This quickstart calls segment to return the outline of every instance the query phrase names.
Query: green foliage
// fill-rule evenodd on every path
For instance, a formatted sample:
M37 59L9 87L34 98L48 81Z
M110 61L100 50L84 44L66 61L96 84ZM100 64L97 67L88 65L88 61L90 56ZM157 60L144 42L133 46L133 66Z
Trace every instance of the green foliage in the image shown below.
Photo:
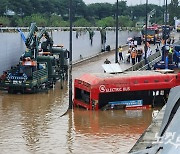
M113 5L108 3L96 3L94 4L90 4L88 7L88 11L90 16L93 16L99 19L106 18L104 17L112 16L113 13L114 15L113 10Z
M119 1L119 3L118 3L118 16L125 16L125 15L129 15L129 13L125 11L127 10L128 7L127 7L126 1ZM113 8L112 8L113 9L113 13L116 14L116 7L117 7L117 3L116 3L113 5ZM128 14L127 14L128 13Z
M17 14L13 17L7 16L10 22L4 21L3 25L16 26L28 26L32 22L36 22L40 26L69 26L69 0L19 0L15 1L11 0L0 0L0 16L4 16L5 11L12 10ZM114 21L116 13L116 4L104 3L95 3L88 5L85 4L83 0L72 0L72 8L73 6L72 13L73 17L72 18L74 25L81 26L98 26L102 27L111 26L115 26L115 21ZM146 8L145 4L133 6L127 6L127 1L119 1L119 7L118 15L122 21L120 21L120 26L133 26L135 22L142 21L141 18L145 23ZM151 19L151 23L156 23L163 24L163 20L164 6L160 6L149 4L148 3L147 12L148 14L152 9L156 9L156 13ZM168 6L168 11L170 15L170 24L174 24L173 18L176 17L180 18L180 8L178 0L171 0L171 2Z
M114 19L111 17L107 17L105 18L104 18L100 20L97 21L96 25L99 27L114 27L115 25L115 19Z
M57 15L51 15L49 21L48 25L46 26L59 27L65 27L69 25L70 24L66 21L64 21L62 17Z
M169 16L170 20L169 22L172 26L174 23L174 17L176 17L180 18L180 10L179 1L177 0L171 0L171 2L168 7L169 12Z
M119 18L120 26L123 27L130 27L134 26L134 24L132 20L127 16L120 16Z
M19 27L23 27L25 24L23 19L22 18L18 18L15 22L17 26L18 25Z
M23 18L22 21L24 22L24 26L28 27L31 23L31 16L27 16ZM19 20L18 19L18 21L19 21ZM19 26L19 23L18 24Z
M90 27L91 25L90 21L89 23L85 18L81 18L77 20L72 24L76 27Z
M9 18L1 16L0 17L0 24L2 24L2 26L10 26L10 22Z
M37 25L38 26L46 26L47 24L47 19L43 16L39 14L32 14L31 17L31 22L35 22Z

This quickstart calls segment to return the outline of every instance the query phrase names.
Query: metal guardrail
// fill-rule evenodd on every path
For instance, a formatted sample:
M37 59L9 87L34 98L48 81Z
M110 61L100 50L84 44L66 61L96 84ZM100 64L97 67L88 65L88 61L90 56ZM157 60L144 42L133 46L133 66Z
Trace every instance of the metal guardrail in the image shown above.
M4 27L0 27L0 32L18 32L17 29L19 28L23 31L25 32L29 31L29 27ZM90 28L91 29L95 31L100 31L98 30L102 29L102 27L73 27L73 31L82 30L86 30ZM119 27L119 31L141 31L142 28L134 27ZM69 31L69 27L46 27L47 30L52 31L50 30L63 31ZM106 30L111 31L115 31L116 28L114 27L106 27ZM44 27L39 27L37 28L41 29Z
M159 51L155 53L147 58L148 64L145 65L145 60L142 60L138 63L137 63L129 68L124 71L137 71L138 69L138 71L142 70L146 70L150 67L151 69L155 63L161 60L162 54L161 56L161 51Z
M138 69L138 71L142 70L146 70L150 67L151 69L154 65L154 64L161 60L161 56L159 57L158 57L144 66L142 68Z

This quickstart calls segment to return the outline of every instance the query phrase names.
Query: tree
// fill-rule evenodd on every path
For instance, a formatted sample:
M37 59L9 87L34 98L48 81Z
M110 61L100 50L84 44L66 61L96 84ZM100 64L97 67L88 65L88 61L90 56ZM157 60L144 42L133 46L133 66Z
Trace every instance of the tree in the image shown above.
M83 17L87 19L88 14L87 9L87 7L85 3L81 0L73 0L73 8L75 9L73 9L75 17L77 16L80 17L78 16Z
M45 0L41 2L41 9L42 13L47 14L45 15L50 15L54 13L55 13L56 10L54 5L54 1L52 0Z
M2 16L0 16L0 24L2 24L2 26L10 26L10 22L9 18Z
M69 0L19 0L15 1L9 0L0 0L0 15L3 16L7 9L11 10L16 12L16 16L9 18L11 26L21 25L22 26L29 26L29 24L32 20L36 20L39 25L56 26L68 26L69 18ZM95 26L97 25L101 27L108 26L114 26L114 21L116 13L116 3L112 4L108 3L96 3L87 5L81 0L73 0L72 3L73 8L72 11L72 16L73 22L77 25L83 26L83 21L81 24L80 21L84 20L84 26L88 25ZM119 10L118 15L123 22L120 22L121 26L130 25L134 24L134 22L141 21L145 22L146 12L146 5L127 6L126 1L119 1ZM156 10L156 14L151 18L151 23L156 23L163 24L164 7L150 4L148 4L147 13L154 9ZM173 19L176 15L176 17L180 18L180 8L178 0L171 0L171 2L168 6L168 11L170 15L170 24L174 23ZM38 16L34 16L33 14L38 14Z
M135 26L132 24L134 24L132 20L131 21L130 17L126 16L120 16L119 19L119 23L121 24L118 24L122 27L130 27Z
M65 27L69 25L67 21L64 21L62 17L57 15L51 15L47 26L58 27Z
M176 17L180 18L180 8L178 0L171 0L171 2L168 6L169 16L169 21L170 25L174 25L174 17Z
M109 16L113 16L114 12L113 14L113 10L112 7L113 5L109 3L94 3L96 4L92 4L88 5L89 16L93 16L101 20L101 19Z
M0 11L0 15L4 15L5 12L7 8L8 5L9 7L9 3L8 0L0 0L0 9L1 7Z
M22 27L25 25L24 20L22 18L18 18L15 22L17 26Z
M118 14L119 16L124 15L128 15L126 14L127 12L126 11L128 7L127 8L126 1L120 1L118 4ZM116 12L117 3L114 4L112 10L113 8L113 13L115 16Z
M47 20L43 15L37 14L33 14L30 16L26 16L23 20L25 26L29 26L31 23L35 22L37 26L42 26L40 27L47 26Z
M115 19L112 17L108 17L104 18L100 20L97 21L96 25L99 27L114 27L115 25Z
M9 4L8 8L10 9L14 11L15 11L16 14L20 16L23 14L28 15L31 13L33 9L32 10L31 4L27 1L23 0L20 0L16 1L9 1L10 6Z
M140 19L144 21L145 23L146 15L146 6L144 3L143 5L139 5L128 7L128 12L130 12L130 16L132 20L136 21L140 21ZM154 23L154 22L157 23L161 23L162 25L163 17L163 7L151 4L148 4L147 9L147 13L148 13L154 9L156 10L156 12L151 19L151 22Z
M77 20L72 24L76 27L90 27L91 25L90 21L89 23L85 18L81 18Z

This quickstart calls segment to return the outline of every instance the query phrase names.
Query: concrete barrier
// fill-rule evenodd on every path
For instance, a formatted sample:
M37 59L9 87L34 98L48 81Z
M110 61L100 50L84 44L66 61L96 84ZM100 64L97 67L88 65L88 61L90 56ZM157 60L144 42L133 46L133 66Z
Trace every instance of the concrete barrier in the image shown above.
M135 71L140 70L138 71L143 70L147 70L149 66L151 68L152 68L156 62L160 61L161 59L161 55L162 57L161 52L162 51L159 51L155 53L147 58L148 65L147 63L145 66L145 60L144 59L127 69L124 71Z
M161 60L162 57L161 52L162 51L159 51L149 57L147 58L148 64L144 65L143 67L139 67L138 71L139 69L139 71L142 70L146 70L150 67L151 69L154 65L154 64Z

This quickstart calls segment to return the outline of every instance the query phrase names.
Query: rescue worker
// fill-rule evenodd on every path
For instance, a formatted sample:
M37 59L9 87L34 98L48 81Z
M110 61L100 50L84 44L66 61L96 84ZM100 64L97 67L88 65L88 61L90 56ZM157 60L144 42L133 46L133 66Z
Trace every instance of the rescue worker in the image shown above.
M173 58L172 60L173 56L173 46L170 46L168 54L168 60L169 64L172 64Z
M134 40L134 47L138 48L137 47L137 40Z
M174 44L175 40L173 36L172 40L172 44Z
M134 39L132 39L131 42L131 47L134 47Z
M161 41L161 43L164 47L165 44L165 40L163 39Z
M123 54L122 56L123 49L120 45L118 50L119 54L119 59L120 61L123 60Z
M104 64L111 64L111 63L108 59L107 57L106 60L105 59Z
M147 47L150 47L150 43L148 41L147 43Z
M137 61L140 62L142 58L143 52L142 48L140 48L139 50L138 48L137 55Z
M159 50L159 46L157 44L156 50L155 48L156 52L157 52L161 51Z
M174 53L174 60L176 65L178 66L178 64L180 61L179 62L180 58L180 52L175 50L174 51L175 55Z
M130 60L132 48L130 47L127 54L127 58L126 60L129 64L130 62Z
M136 58L137 54L135 49L133 49L131 53L132 65L134 65L136 61Z
M107 57L106 60L105 59L104 64L111 64L111 63L108 59ZM106 73L105 69L104 72L105 73Z
M168 44L170 45L171 43L171 38L168 38L167 43Z
M156 36L154 34L154 45L156 45Z
M148 57L152 55L152 51L150 47L148 47L147 50L147 57Z

